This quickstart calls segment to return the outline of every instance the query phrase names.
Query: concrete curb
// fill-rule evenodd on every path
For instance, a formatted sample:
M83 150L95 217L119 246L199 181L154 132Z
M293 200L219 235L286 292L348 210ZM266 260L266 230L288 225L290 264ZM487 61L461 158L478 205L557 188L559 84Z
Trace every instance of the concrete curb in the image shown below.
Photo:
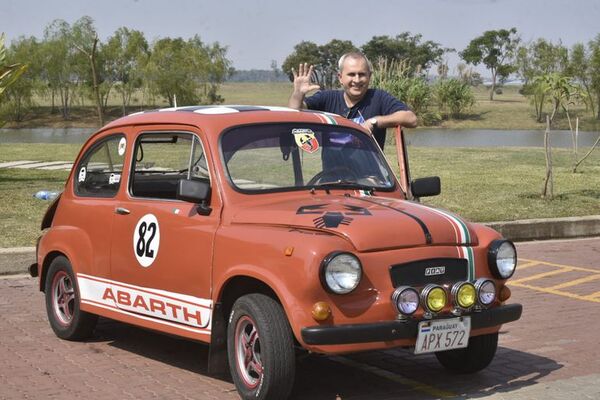
M600 215L594 215L596 216L572 217L549 219L534 219L503 222L490 222L485 224L501 233L505 237L513 241L545 240L550 239L558 239L577 238L595 236L600 236Z
M595 216L575 217L548 219L537 219L483 223L487 226L499 231L504 237L513 241L522 241L577 238L596 236L600 236L600 214ZM28 273L28 266L35 262L35 247L21 247L17 248L0 248L0 275L8 275Z

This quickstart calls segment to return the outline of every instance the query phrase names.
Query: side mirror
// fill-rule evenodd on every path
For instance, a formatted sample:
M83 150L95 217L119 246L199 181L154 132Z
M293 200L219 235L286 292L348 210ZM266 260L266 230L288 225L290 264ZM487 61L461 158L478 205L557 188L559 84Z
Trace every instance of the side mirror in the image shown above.
M414 197L418 198L423 197L440 195L441 191L441 183L439 177L435 176L436 177L429 177L416 179L411 182L411 191Z
M198 213L202 215L210 215L211 209L207 204L207 202L210 197L211 189L209 183L204 181L185 179L181 179L178 184L176 198L184 201L198 204Z

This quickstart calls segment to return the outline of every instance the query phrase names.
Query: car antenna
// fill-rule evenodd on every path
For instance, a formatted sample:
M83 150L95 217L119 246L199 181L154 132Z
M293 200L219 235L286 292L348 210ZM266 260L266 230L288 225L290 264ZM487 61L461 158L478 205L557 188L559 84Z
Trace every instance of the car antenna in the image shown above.
M174 107L176 110L177 106L177 103L176 94L173 95L174 103Z

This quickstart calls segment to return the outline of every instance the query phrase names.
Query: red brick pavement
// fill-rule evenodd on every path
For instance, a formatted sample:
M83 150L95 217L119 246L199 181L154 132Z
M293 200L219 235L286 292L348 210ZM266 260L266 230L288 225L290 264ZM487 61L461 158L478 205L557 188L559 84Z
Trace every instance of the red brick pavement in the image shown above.
M342 357L304 356L299 358L297 378L292 398L334 400L339 393L341 399L429 399L451 396L505 398L515 399L586 398L600 398L600 361L597 334L600 328L599 303L574 299L514 286L512 301L525 304L522 320L503 326L498 354L490 367L476 375L452 375L443 370L432 355L415 356L410 349L366 353ZM86 342L69 342L58 339L50 329L45 315L43 295L37 291L37 282L33 278L0 279L0 399L77 399L85 397L108 399L238 399L231 381L211 377L206 374L207 347L200 344L165 336L119 323L101 319L93 339ZM588 241L518 245L521 257L530 259L559 260L561 264L597 268L600 261L589 260L600 248L600 239ZM533 266L516 273L515 280L532 273Z

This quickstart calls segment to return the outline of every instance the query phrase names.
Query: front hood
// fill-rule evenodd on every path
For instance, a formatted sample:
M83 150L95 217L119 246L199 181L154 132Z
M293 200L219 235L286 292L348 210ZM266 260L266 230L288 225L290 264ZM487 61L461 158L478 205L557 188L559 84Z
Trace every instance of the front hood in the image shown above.
M350 240L358 251L367 251L421 246L429 244L440 245L464 245L475 244L477 240L471 226L451 213L410 201L370 196L359 197L343 195L317 195L310 198L296 198L250 207L237 213L233 218L232 223L286 226L292 228L301 228L322 230L343 236Z

